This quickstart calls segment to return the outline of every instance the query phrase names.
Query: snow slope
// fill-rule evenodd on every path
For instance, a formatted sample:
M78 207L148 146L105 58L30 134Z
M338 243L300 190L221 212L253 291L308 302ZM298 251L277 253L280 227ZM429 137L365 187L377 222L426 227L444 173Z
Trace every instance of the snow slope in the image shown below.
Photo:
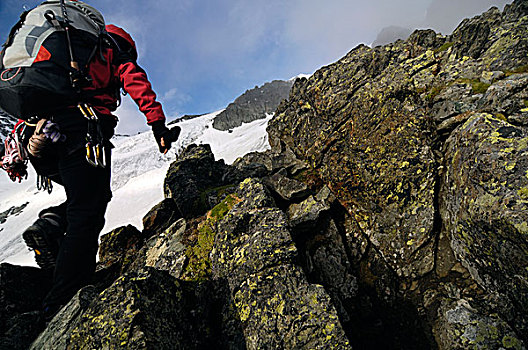
M177 123L182 129L181 136L168 155L161 155L150 131L133 136L121 136L112 140L115 146L112 157L112 180L113 198L109 205L106 216L106 224L101 234L103 234L119 226L131 224L142 230L142 218L153 206L163 199L163 183L166 172L181 150L190 144L210 144L216 159L224 159L228 165L244 154L254 151L263 151L269 148L266 130L267 125L272 116L243 125L230 131L219 131L212 127L213 119L220 111ZM33 253L28 251L20 235L38 216L39 211L50 206L59 204L66 198L61 186L56 186L52 194L37 191L35 184L35 173L30 173L29 179L20 184L15 184L10 181L5 173L0 173L0 215L10 209L27 205L18 213L9 215L4 223L0 223L0 262L7 262L19 265L34 265Z

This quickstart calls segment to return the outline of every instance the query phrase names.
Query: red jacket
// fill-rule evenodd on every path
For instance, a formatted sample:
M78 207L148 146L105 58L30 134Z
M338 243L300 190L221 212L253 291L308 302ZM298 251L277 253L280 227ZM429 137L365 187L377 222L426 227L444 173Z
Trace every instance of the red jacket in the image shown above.
M140 111L146 115L148 125L156 121L165 121L165 116L161 104L156 100L156 96L144 70L135 63L137 55L135 43L129 34L122 29L114 25L107 25L106 28L112 37L116 39L116 43L122 51L118 52L112 48L108 48L103 51L103 58L96 54L95 61L90 64L89 69L89 75L92 79L92 86L85 89L88 92L101 91L101 93L96 94L92 101L93 107L99 112L106 115L110 115L117 109L118 88L122 88L128 93L138 106Z
M122 29L114 25L107 25L106 29L113 40L111 47L119 47L118 49L112 48L104 48L102 52L96 54L93 62L89 65L88 73L92 81L90 86L84 89L90 97L90 103L95 110L103 115L107 115L117 119L112 113L118 108L119 89L123 88L132 98L138 106L140 111L145 114L148 124L166 119L161 105L158 101L145 72L136 62L137 55L135 43L129 34ZM24 120L19 120L15 128Z

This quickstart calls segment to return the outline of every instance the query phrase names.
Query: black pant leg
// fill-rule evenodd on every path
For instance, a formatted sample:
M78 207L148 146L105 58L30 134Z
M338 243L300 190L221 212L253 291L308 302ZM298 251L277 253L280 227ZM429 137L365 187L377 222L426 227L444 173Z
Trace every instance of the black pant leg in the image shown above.
M43 302L45 306L63 305L82 287L90 283L95 271L98 242L98 236L104 225L105 221L104 217L107 205L111 197L110 182L110 161L106 168L96 168L86 163L84 151L82 149L71 154L63 153L59 160L59 174L67 195L66 216L67 226L66 233L60 247L54 274L53 287Z

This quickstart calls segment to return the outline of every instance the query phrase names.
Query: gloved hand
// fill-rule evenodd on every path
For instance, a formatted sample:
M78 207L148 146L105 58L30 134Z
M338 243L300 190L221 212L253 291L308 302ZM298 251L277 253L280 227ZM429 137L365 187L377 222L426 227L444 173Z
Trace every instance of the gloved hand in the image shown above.
M49 121L46 121L41 131L42 135L43 134L54 143L61 141L61 142L65 141L66 137L65 135L61 134L59 128L58 124L52 122L48 120Z
M172 129L168 129L165 124L165 121L157 121L150 124L152 128L153 133L161 153L166 154L169 149L171 148L171 144L177 140L182 129L178 126L173 127Z

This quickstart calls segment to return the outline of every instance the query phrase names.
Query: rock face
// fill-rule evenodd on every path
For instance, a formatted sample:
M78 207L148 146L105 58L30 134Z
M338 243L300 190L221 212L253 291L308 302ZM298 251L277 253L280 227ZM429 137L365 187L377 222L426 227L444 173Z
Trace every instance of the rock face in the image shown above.
M45 278L39 270L0 265L1 347L16 348L51 349L123 348L146 349L468 349L527 349L528 337L528 0L517 0L501 13L496 8L463 23L447 38L430 31L417 31L407 40L376 48L357 47L341 60L295 83L288 101L281 104L268 128L272 151L248 154L230 165L215 160L209 146L190 145L170 167L164 185L165 199L145 216L142 230L127 225L102 236L95 286L84 287L39 335L37 308L43 295L33 281Z
M528 1L515 1L501 13L495 7L480 16L463 21L451 36L443 37L431 31L416 31L408 40L373 49L360 45L337 63L321 69L308 80L297 81L287 103L282 103L269 126L270 142L275 152L288 148L315 169L357 225L349 234L361 234L374 248L401 285L391 292L401 294L420 310L427 310L436 344L441 348L490 347L523 347L528 333L528 269L527 229L528 221L526 187L528 182L526 158L528 154ZM357 249L357 241L350 249Z
M255 120L265 118L266 114L270 114L274 113L277 107L283 99L287 98L294 81L288 81L276 80L247 91L239 97L222 112L216 117L212 125L216 129L225 131Z
M20 267L4 263L0 265L0 349L27 349L31 343L38 335L41 330L38 326L39 314L34 311L40 309L40 304L50 286L50 276L47 276L42 270L30 267Z

